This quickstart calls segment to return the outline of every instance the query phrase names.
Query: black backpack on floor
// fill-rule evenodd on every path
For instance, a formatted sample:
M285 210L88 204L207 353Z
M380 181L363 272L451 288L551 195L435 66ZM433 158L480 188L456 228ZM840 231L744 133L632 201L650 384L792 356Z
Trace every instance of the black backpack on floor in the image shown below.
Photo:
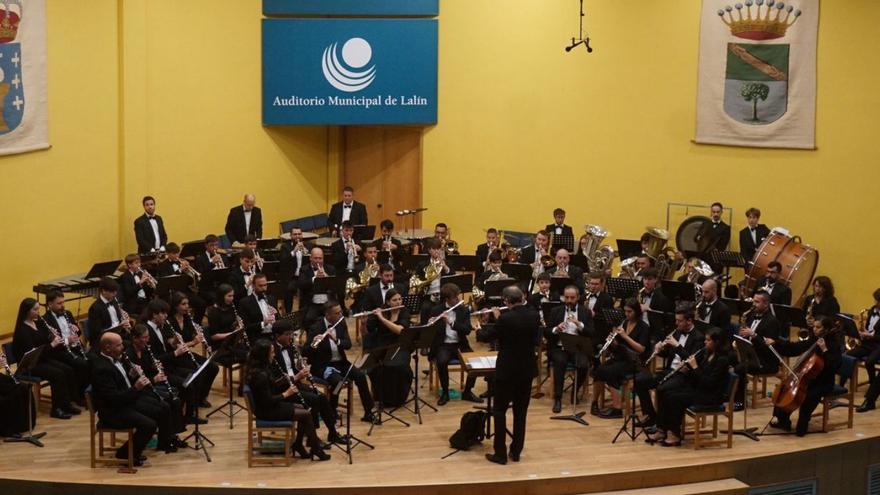
M455 449L460 450L467 450L472 446L481 442L485 437L485 426L487 413L482 411L469 411L463 415L460 423L460 427L449 439L450 446Z

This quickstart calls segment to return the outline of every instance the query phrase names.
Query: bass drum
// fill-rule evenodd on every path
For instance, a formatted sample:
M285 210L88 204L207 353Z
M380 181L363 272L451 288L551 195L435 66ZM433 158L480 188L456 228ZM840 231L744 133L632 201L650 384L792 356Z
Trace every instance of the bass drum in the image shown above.
M803 244L798 236L791 237L788 232L782 229L774 229L757 250L746 277L746 285L751 293L757 286L757 281L765 275L770 262L777 261L783 266L779 279L788 285L792 292L792 305L800 306L815 274L819 259L819 252L807 244Z
M679 251L690 254L703 254L707 252L712 244L712 239L709 233L711 232L712 220L704 216L693 216L684 220L679 227L676 233L676 246Z

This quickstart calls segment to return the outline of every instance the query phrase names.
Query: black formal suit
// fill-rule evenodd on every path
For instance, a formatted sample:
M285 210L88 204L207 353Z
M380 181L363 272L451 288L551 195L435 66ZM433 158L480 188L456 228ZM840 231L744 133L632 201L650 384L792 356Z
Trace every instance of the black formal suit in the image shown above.
M525 436L527 411L530 400L532 379L538 374L535 351L540 338L539 318L537 312L528 305L521 305L501 314L495 324L487 329L488 339L497 342L498 355L494 380L495 403L493 409L495 424L494 448L496 457L506 458L506 413L508 406L512 404L513 414L513 435L510 452L517 457L523 449Z
M757 285L758 288L764 287L768 287L770 296L770 303L774 304L791 305L792 299L792 293L790 288L786 285L780 282L777 282L772 285L768 285L768 280L765 276L758 280Z
M863 361L868 375L870 386L865 395L865 402L873 404L880 393L880 381L877 380L876 371L876 366L880 358L880 315L875 308L870 308L867 314L867 319L863 325L862 330L869 333L873 332L873 336L860 336L860 343L855 347L846 353L847 354Z
M642 293L642 301L648 301L649 309L665 313L673 313L675 309L674 301L666 296L659 287L649 293L646 291ZM663 339L667 333L659 318L649 317L649 312L643 312L643 319L646 319L651 328L652 336L652 343Z
M658 417L651 398L650 389L658 388L658 394L668 390L672 390L681 386L682 374L678 372L661 386L660 382L673 368L676 356L681 360L686 360L689 356L694 354L700 349L704 347L704 334L693 327L689 332L685 333L677 330L671 335L679 344L674 347L666 346L657 355L665 360L662 370L654 374L644 371L637 374L635 380L634 387L641 404L643 415L652 420ZM681 340L684 335L684 341L682 345Z
M185 380L173 374L166 374L166 380L158 383L153 380L159 371L146 349L139 352L132 345L127 345L125 351L131 363L140 367L153 384L152 387L158 396L169 405L171 433L182 433L185 429L183 409L183 402L178 395L184 390L183 385ZM148 391L147 394L153 393Z
M258 297L255 293L238 300L238 314L242 319L245 326L245 329L251 342L255 342L260 338L270 338L272 334L271 325L264 325L264 316L259 303ZM277 302L274 296L270 294L263 294L268 308L273 308L277 307Z
M475 252L478 260L482 263L487 262L490 252L488 243L483 243L478 245ZM498 247L496 244L495 248L497 249Z
M248 287L246 277L253 277L257 270L252 269L244 273L240 267L230 269L227 283L233 287L235 296L235 301L239 301L248 295Z
M717 222L719 223L713 223L709 228L709 235L711 239L710 245L710 249L716 249L720 251L723 251L727 249L729 244L731 234L729 225L722 221Z
M319 294L314 291L316 276L316 271L311 264L307 264L302 267L298 281L298 286L300 293L300 310L305 309L304 326L309 327L318 318L323 315L323 310L322 303L314 303L314 296ZM337 273L333 265L323 264L323 270L328 277L334 277ZM330 299L338 300L340 295L337 291L336 292L320 293L325 295ZM337 280L337 288L341 285Z
M180 270L180 266L179 262L174 264L170 259L166 259L158 264L156 268L156 277L165 277L179 275L181 274Z
M134 220L134 230L138 247L138 253L147 253L156 248L155 244L156 240L154 231L151 224L150 219L146 213ZM162 218L158 214L151 217L156 220L159 236L159 246L166 246L168 238Z
M657 425L659 429L669 432L680 438L682 421L686 410L690 405L712 406L721 404L725 400L724 393L729 376L728 372L729 364L727 355L716 354L711 357L704 355L699 356L697 360L697 368L693 370L687 368L681 372L682 378L678 387L671 388L662 387L658 389L657 398L659 406L659 414L657 418Z
M341 238L335 241L331 246L332 255L333 259L332 263L338 274L339 273L348 273L347 267L348 265L348 257L343 239ZM360 251L356 250L357 243L352 237L350 241L353 244L355 253L352 263L352 273L358 263L360 258Z
M99 343L101 335L112 328L116 329L118 327L113 327L112 321L108 307L112 306L114 309L120 324L122 323L122 309L120 305L116 300L112 300L106 303L100 296L91 305L88 312L88 338L91 351L99 349Z
M135 428L133 439L133 449L135 458L140 456L147 443L158 429L159 448L169 445L171 436L170 408L166 402L161 401L145 389L139 391L132 386L137 381L133 378L126 378L109 357L102 354L92 354L91 379L92 393L100 422L114 428ZM117 457L127 456L127 444L123 444L117 451Z
M353 200L351 207L351 212L349 218L349 222L356 226L359 225L368 225L368 220L367 211L364 204ZM337 230L343 221L343 202L339 202L332 205L328 218L328 222L333 230Z
M740 360L736 365L735 370L739 376L739 382L736 397L736 402L743 402L748 377L747 373L755 373L766 374L778 372L780 364L770 348L764 343L764 337L779 341L782 330L781 322L769 311L759 315L752 311L742 324L747 327L754 327L756 334L748 338L758 359L757 363L752 360L745 359L746 354L739 352ZM746 353L748 344L740 342L735 342L736 347L743 346Z
M308 252L300 253L299 258L293 250L295 244L287 242L281 246L279 261L279 283L284 284L284 305L287 312L291 312L293 305L293 300L298 291L298 282L299 274L303 267L309 264L310 256Z
M206 251L198 254L193 261L194 266L202 275L199 285L199 294L206 305L215 302L215 283L212 277L209 276L211 271L217 268ZM229 257L221 254L220 257L225 267L231 267Z
M529 295L527 300L529 305L533 307L536 311L540 311L542 308L542 302L555 302L560 300L559 295L551 291L549 291L546 297L541 292Z
M85 396L83 394L89 382L90 371L88 361L84 355L84 348L81 341L79 343L70 344L70 353L64 346L60 346L53 351L53 358L65 364L74 370L77 389L77 394L72 397L79 399ZM48 325L55 329L57 334L64 336L61 330L62 326L61 321L69 326L75 323L72 313L66 310L60 314L56 314L51 311L46 311L43 318ZM73 334L72 329L69 333Z
M568 277L574 285L578 288L580 294L583 294L585 290L585 285L583 273L583 270L579 267L572 265L567 266ZM554 267L547 271L552 277L556 274L559 269L558 265Z
M519 262L526 264L531 264L540 259L540 251L535 248L537 247L533 244L524 247L520 253Z
M724 331L725 335L729 334L731 318L730 308L722 301L717 297L711 304L703 302L699 307L697 317L711 326L718 328Z
M263 232L262 227L262 217L260 208L255 206L251 211L251 216L249 228L247 228L244 207L240 205L230 209L225 226L225 232L230 242L237 242L244 243L245 239L248 235L255 235L258 239L262 238Z
M42 346L43 350L36 365L28 371L29 375L36 376L49 381L52 392L51 396L53 412L60 409L65 411L69 409L72 400L81 396L75 376L75 369L61 361L58 357L65 351L63 345L52 348L51 343L55 338L44 323L36 320L36 330L23 322L19 323L14 330L12 342L15 361L20 363L25 354L34 349Z
M331 405L329 399L304 380L295 384L300 392L289 397L285 401L303 405L311 410L313 424L318 425L322 420L329 432L328 438L333 438L338 435L335 424L337 418L336 411ZM295 361L296 348L292 345L283 347L275 340L275 353L274 360L277 365L271 366L269 371L275 386L275 392L283 392L288 386L287 380L282 373L292 377L301 371Z
M769 228L765 224L760 224L755 227L755 240L753 240L750 227L747 226L739 232L739 237L740 253L747 263L748 262L752 261L757 250L765 239L769 236L770 232Z
M370 392L366 375L359 369L351 366L345 351L352 348L352 344L347 327L347 323L343 319L334 329L336 336L335 344L340 358L334 361L331 344L332 338L326 336L316 348L311 345L316 336L321 335L329 328L325 319L321 317L309 328L307 340L308 344L303 347L303 355L307 357L312 366L311 371L313 375L325 380L330 384L331 388L335 388L347 371L350 380L355 382L366 416L372 413L374 402ZM334 410L338 403L339 395L333 395L331 400Z
M579 388L585 384L589 365L589 357L579 353L569 352L562 347L559 335L562 331L553 332L566 318L566 306L562 305L553 309L549 316L545 315L547 326L544 331L548 360L554 374L554 400L561 400L564 382L565 371L568 363L573 362L577 369L577 379ZM583 327L577 330L577 335L590 338L595 340L595 330L591 312L581 304L577 304L575 308L577 315L577 320L582 323Z
M384 301L382 293L383 285L381 281L380 282L369 287L364 291L363 302L361 310L368 311L378 308L384 304ZM404 284L396 282L390 285L395 291L403 295L407 295L408 287Z
M572 227L564 224L560 226L553 224L549 224L545 226L545 231L552 234L557 235L564 235L573 236L573 232ZM558 227L561 230L557 230Z
M595 330L595 345L599 345L607 336L610 329L608 322L605 319L603 309L613 309L614 305L614 299L606 292L603 291L596 294L585 294L584 300L584 304L588 309L592 303L592 313Z
M460 305L449 314L454 315L454 321L450 328L450 333L455 335L457 342L446 342L451 339L447 334L447 327L446 320L442 318L435 322L435 334L429 353L429 359L433 359L437 368L442 394L448 394L449 384L448 366L452 359L458 359L458 352L471 352L473 348L469 345L468 336L472 330L470 319L470 311L464 305ZM440 303L430 310L430 317L437 317L448 309L446 303ZM477 377L468 376L463 393L469 392L474 386Z
M120 294L123 307L130 315L139 316L153 295L154 290L146 284L141 285L137 282L136 275L129 270L125 270L118 279L120 290ZM138 294L142 289L145 296L140 298ZM142 281L142 275L137 276Z
M390 238L391 243L396 247L391 253L390 260L385 260L383 253L383 237L379 237L373 244L376 248L379 254L377 260L381 263L388 262L393 267L396 272L399 271L402 265L402 261L404 256L404 252L402 248L402 243L400 240L393 237Z

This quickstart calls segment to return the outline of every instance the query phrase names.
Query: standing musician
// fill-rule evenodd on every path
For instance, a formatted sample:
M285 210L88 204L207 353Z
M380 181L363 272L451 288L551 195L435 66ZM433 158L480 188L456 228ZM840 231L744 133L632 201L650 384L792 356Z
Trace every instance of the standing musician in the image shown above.
M123 429L134 428L135 432L132 439L133 444L134 466L142 466L146 458L141 454L154 433L158 433L157 449L170 453L174 451L170 421L170 409L167 403L158 399L145 388L149 387L149 379L145 376L133 377L131 368L126 368L119 359L124 353L122 338L113 332L101 336L97 353L92 358L92 368L91 383L97 413L101 423L113 428ZM128 459L128 442L118 448L115 455L116 459Z
M373 309L374 313L368 317L366 325L367 333L364 337L364 350L392 346L397 349L389 350L381 366L377 366L370 373L373 393L377 401L385 407L395 407L402 406L408 398L413 375L410 365L411 350L405 349L399 345L400 334L411 325L409 311L403 305L403 294L392 288L386 292L386 302L379 308Z
M401 295L406 294L408 288L403 284L395 282L395 273L393 267L388 264L382 264L379 268L379 283L370 286L365 290L361 309L364 311L371 311L384 305L389 291L394 290Z
M300 274L304 266L308 265L309 250L304 243L302 229L298 227L293 227L290 231L290 241L283 243L280 251L279 268L279 281L284 281L285 285L284 298L284 306L287 313L291 312L293 308L293 300L299 290L297 286Z
M353 236L354 228L352 223L344 221L341 226L341 233L340 238L333 243L331 247L333 255L333 265L339 275L347 278L351 276L355 273L355 268L360 260L362 248L356 241Z
M489 228L486 232L486 242L477 246L475 254L476 254L477 258L483 265L484 269L488 269L489 262L488 258L490 254L496 250L500 249L498 241L498 231L494 228Z
M711 240L709 250L716 250L723 251L727 249L729 244L731 234L729 225L722 220L723 206L720 202L716 202L711 205L710 211L712 223L709 233ZM716 269L716 272L721 271Z
M341 307L338 302L331 300L324 304L324 316L320 318L310 327L307 340L310 344L304 347L303 355L310 360L314 371L314 375L328 382L331 389L335 388L347 374L349 380L354 382L357 387L361 402L364 409L364 416L360 419L365 422L373 422L378 421L378 417L373 413L374 403L365 374L347 359L345 351L352 348L352 344L342 312ZM338 405L339 396L334 393L331 398L331 404L335 410Z
M585 287L583 274L583 270L576 266L570 265L570 255L567 249L561 248L555 253L555 258L556 266L546 272L554 278L560 277L569 278L579 291L579 294L584 292Z
M82 333L74 320L73 314L65 309L64 302L64 294L56 289L46 293L46 310L42 320L52 328L57 335L67 342L63 352L54 351L54 357L74 370L74 375L77 386L77 393L73 396L74 400L80 403L84 403L84 392L89 383L90 373L89 365L81 338Z
M628 375L633 375L637 371L638 365L646 360L649 354L651 333L649 327L641 318L641 307L635 298L629 298L624 303L624 312L625 318L620 325L613 329L614 339L606 351L608 358L603 362L595 367L593 371L594 384L591 408L591 413L604 418L619 418L623 416L621 395L619 391ZM603 384L610 391L612 399L612 407L599 411L597 398L602 394Z
M495 406L493 412L495 422L494 453L485 455L488 460L495 463L506 464L508 458L514 462L518 462L524 446L526 427L526 419L530 398L532 381L537 374L537 367L535 357L535 347L540 340L539 319L537 312L524 302L524 293L516 285L503 288L502 297L508 310L502 314L498 308L492 308L496 324L486 330L488 334L486 340L498 342L498 354L494 379ZM513 433L509 454L506 447L506 411L511 402L513 410Z
M635 424L644 427L654 426L657 421L657 413L651 399L650 390L657 389L658 395L662 390L677 388L677 381L684 379L680 374L676 374L660 386L660 381L673 370L678 368L689 357L704 346L704 335L694 327L694 309L692 304L682 304L675 311L675 323L676 329L664 339L655 344L653 350L655 355L664 359L664 365L661 371L652 374L648 371L642 371L636 375L634 387L642 408L643 418Z
M35 425L37 408L33 397L31 385L18 380L9 367L8 358L0 348L0 437L20 438L22 432L27 432L31 426Z
M553 210L554 223L549 224L545 227L544 231L548 233L553 233L555 236L564 235L573 237L573 231L571 227L565 224L566 212L561 208L557 208Z
M82 411L71 403L76 400L81 402L80 388L77 383L74 369L63 362L58 356L66 351L65 342L61 336L52 332L48 326L40 318L38 301L32 298L25 298L19 305L12 342L15 361L20 362L27 352L42 346L43 350L36 365L30 370L30 374L49 381L52 401L50 417L60 419L70 419L72 415L79 415Z
M189 261L180 257L181 248L178 244L171 242L166 247L167 258L158 264L157 271L157 276L161 278L171 276L186 275L194 282L185 289L186 293L194 310L194 316L199 322L204 315L207 305L204 299L196 293L198 286L196 285L199 281L201 274L191 265Z
M603 313L603 309L612 309L614 305L614 300L608 293L604 291L605 285L605 274L600 271L590 272L587 278L587 284L586 291L584 295L584 304L591 312L593 318L596 331L596 338L600 340L606 338L610 329Z
M142 312L146 304L153 296L154 291L156 287L156 279L145 270L141 269L141 260L138 254L130 254L126 256L124 261L127 268L120 276L118 280L120 286L122 303L124 309L130 314L138 315Z
M238 258L239 266L229 271L228 284L234 288L235 294L235 300L239 301L245 297L253 293L253 280L256 270L254 266L255 258L255 253L250 248L246 248L240 252Z
M718 298L718 285L715 279L707 279L701 286L702 299L697 305L697 319L717 328L724 330L725 335L729 335L731 319L730 310L726 303L725 303Z
M142 205L145 213L134 220L134 231L138 248L138 253L146 253L162 251L167 244L168 238L161 216L155 214L156 205L155 200L152 196L145 196L142 200Z
M276 320L277 310L277 302L274 296L268 293L268 282L265 274L258 273L253 276L253 293L243 298L238 301L238 312L243 321L249 341L253 343L261 337L270 337L272 325Z
M757 287L765 291L769 294L771 304L791 305L792 299L791 289L779 280L782 270L782 265L777 261L771 261L768 266L765 276L760 278L757 282Z
M757 250L770 233L769 228L764 224L759 223L761 212L758 208L753 207L746 210L745 214L747 218L748 225L740 231L739 236L740 253L746 262L752 261Z
M202 275L199 287L199 294L209 304L214 302L214 285L211 279L208 275L212 270L223 269L230 266L228 258L223 254L219 252L219 239L216 235L210 234L205 237L205 252L199 254L194 261L195 267Z
M173 452L189 446L176 435L185 431L185 417L183 413L183 404L179 394L182 389L183 379L178 379L174 385L165 374L163 370L157 367L156 363L162 364L148 350L151 337L150 332L145 324L137 324L132 328L130 345L124 350L129 360L132 365L138 366L151 383L152 388L159 397L168 404L171 436L168 449Z
M857 408L857 412L865 412L875 409L875 403L880 392L880 380L877 379L876 366L880 356L880 289L876 289L873 293L874 304L863 312L864 316L863 326L859 331L859 344L846 353L851 356L864 361L870 384L869 388L865 395L863 403Z
M739 383L735 398L735 402L738 409L744 402L744 397L747 381L747 373L758 374L772 374L778 371L780 363L772 351L764 344L765 339L780 340L781 330L781 325L770 310L770 298L766 291L760 290L754 294L752 309L745 315L738 333L740 337L747 339L752 343L757 360L747 358L748 350L745 355L740 347L749 345L735 338L734 345L739 352L740 358L735 370L739 376Z
M323 306L329 299L332 294L325 292L315 292L314 283L317 278L324 278L330 276L335 276L336 272L333 266L324 264L324 255L323 250L319 247L315 247L311 249L310 258L310 263L301 270L298 285L300 292L300 312L305 308L304 326L308 327L322 315L324 311Z
M766 344L774 346L782 356L801 356L808 352L815 353L824 360L824 365L816 378L809 382L807 386L806 397L800 406L797 424L795 430L797 437L806 435L812 414L824 396L828 395L833 389L835 376L842 362L841 345L837 338L833 320L830 316L818 315L813 322L809 339L802 341L775 340L771 338L764 338ZM778 407L774 407L773 416L770 426L774 428L790 431L791 427L790 414Z
M273 380L271 368L275 358L275 345L265 338L255 342L249 353L247 364L247 383L251 390L254 409L253 413L256 418L266 421L293 421L297 423L297 435L292 448L301 458L314 460L325 461L330 459L330 455L323 451L323 445L317 436L312 414L301 405L286 401L300 391L292 382L279 392ZM307 437L308 451L303 445L303 437Z
M543 230L536 233L534 243L523 248L519 260L522 263L529 264L532 268L533 279L537 277L537 275L544 272L544 267L541 258L550 254L549 241L549 234Z
M812 284L813 290L813 294L805 298L802 307L806 313L807 322L812 326L812 320L818 319L821 316L835 317L840 311L840 306L834 294L834 287L830 278L826 276L816 276Z
M725 386L729 378L728 370L729 364L728 358L727 337L721 329L713 328L704 336L704 351L697 357L692 354L684 362L685 366L675 374L682 375L682 379L676 381L676 386L658 388L657 392L658 412L656 433L649 434L646 442L659 444L664 447L680 446L682 435L681 429L685 410L692 405L707 406L717 406L723 403Z
M190 349L185 355L181 355L176 358L177 367L181 369L188 369L193 371L204 364L205 358L191 350L201 343L205 344L208 341L201 328L197 328L191 314L191 310L188 299L183 293L175 292L172 296L170 305L171 309L171 314L168 319L168 325L172 332L173 339L177 345ZM219 371L217 363L211 362L202 371L193 387L197 390L200 407L211 407L207 400L213 382Z
M285 387L289 384L285 374L298 390L298 394L288 397L286 401L302 405L311 411L316 429L320 418L328 429L328 443L345 443L345 439L337 433L335 424L337 419L336 410L332 408L327 397L319 393L310 382L311 378L310 366L302 362L296 362L299 352L296 348L293 324L288 320L282 320L274 323L272 328L275 348L273 368L270 372L275 384Z
M255 196L252 194L245 194L242 205L231 208L226 220L225 231L230 243L244 243L247 235L255 235L258 239L262 237L262 220L261 209L255 206Z
M663 339L664 331L661 324L652 322L648 317L649 312L654 311L656 312L669 313L673 312L675 307L674 302L667 297L659 288L659 273L657 269L653 267L649 267L641 270L643 287L637 295L637 299L641 305L643 321L651 326L652 334L652 343Z
M423 280L430 265L438 272L438 276L432 280L425 290L425 295L422 301L420 315L421 325L427 322L431 309L441 300L441 280L443 276L448 276L455 275L455 271L446 264L443 248L440 240L436 237L425 240L425 247L429 255L428 259L419 263L416 267L415 272Z
M436 367L441 389L440 397L437 404L441 406L449 402L449 374L448 367L451 360L458 358L459 352L472 352L467 336L471 333L470 311L463 304L450 311L448 311L461 301L461 290L455 284L447 283L440 288L441 303L433 307L430 311L430 315L437 326L433 342L429 351L429 360L434 360ZM461 396L462 400L478 403L482 403L482 399L473 394L472 389L476 381L476 376L468 376Z
M368 225L368 217L366 207L363 203L358 202L354 200L354 191L352 187L347 186L343 188L342 201L332 205L328 217L328 221L332 228L332 232L336 234L343 222L349 222L353 225Z
M217 302L206 310L206 314L209 324L207 329L209 333L208 337L212 349L218 350L225 345L230 353L218 356L215 360L220 364L227 367L237 363L242 363L246 360L250 341L246 337L246 332L239 333L232 344L224 343L225 339L233 332L244 327L244 323L238 315L235 306L235 297L233 287L227 284L221 284L217 290Z
M595 336L591 312L585 306L578 304L579 296L578 288L574 285L569 285L564 289L562 299L563 305L553 309L546 319L547 327L544 331L546 339L547 359L553 369L554 377L554 399L553 412L558 414L561 410L561 402L566 366L573 362L577 369L577 381L579 389L585 384L589 366L588 357L581 354L568 351L564 349L558 334L563 333L591 337ZM573 390L571 394L578 394L580 390ZM561 252L566 251L561 248L557 255Z
M90 349L95 351L99 350L99 342L102 334L106 332L111 331L122 334L127 334L131 324L127 313L123 311L116 298L119 288L116 280L110 277L103 277L99 282L99 296L91 305L88 311L89 325L89 339Z
M403 256L401 249L402 244L400 240L394 237L394 224L390 219L385 219L380 223L381 237L375 240L375 244L379 253L378 259L380 263L391 265L395 270L399 269ZM388 253L387 255L380 253Z

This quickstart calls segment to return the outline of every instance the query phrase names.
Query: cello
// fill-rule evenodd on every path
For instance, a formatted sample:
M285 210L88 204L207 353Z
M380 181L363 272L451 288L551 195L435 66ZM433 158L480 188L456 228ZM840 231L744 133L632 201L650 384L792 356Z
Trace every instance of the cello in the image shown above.
M799 408L804 403L810 383L824 370L825 362L823 357L816 352L819 340L817 339L804 353L800 355L792 367L788 368L788 372L776 387L772 395L772 404L785 412L791 413ZM830 335L832 331L837 329L838 325L833 329L825 332L818 338L824 338L826 334ZM770 346L772 350L776 353L775 349Z

